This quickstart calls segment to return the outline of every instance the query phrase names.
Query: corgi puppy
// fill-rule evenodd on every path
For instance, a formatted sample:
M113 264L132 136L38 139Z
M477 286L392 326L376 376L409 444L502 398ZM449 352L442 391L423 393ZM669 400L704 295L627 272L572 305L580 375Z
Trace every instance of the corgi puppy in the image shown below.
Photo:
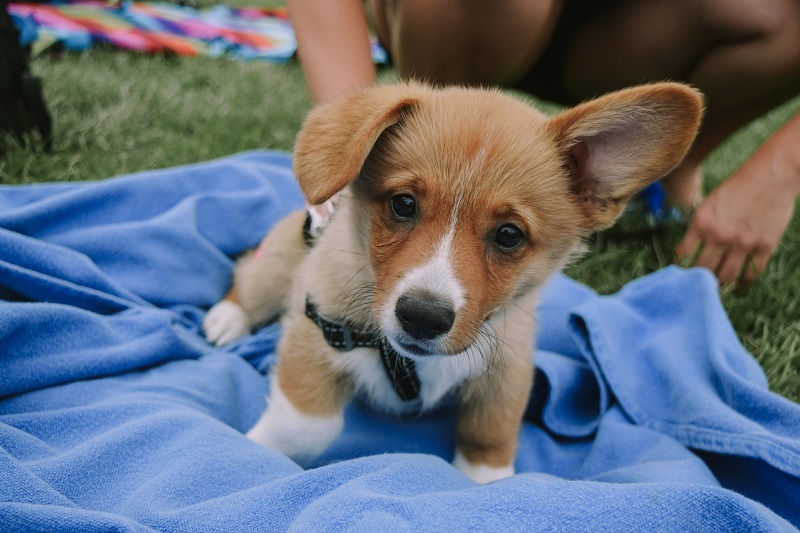
M532 386L536 293L551 274L565 266L590 233L611 226L636 192L673 169L689 151L699 127L703 106L700 93L682 84L664 83L641 86L609 94L549 117L517 99L496 91L459 88L439 89L413 83L368 88L310 112L297 139L293 170L310 205L324 204L339 193L333 216L309 248L302 233L306 212L295 212L277 224L256 251L239 258L230 294L210 310L203 324L210 343L229 343L282 315L283 332L265 411L247 436L304 464L321 454L343 430L343 407L356 394L380 409L395 414L419 414L447 400L458 402L457 445L452 464L481 484L512 475L519 429Z

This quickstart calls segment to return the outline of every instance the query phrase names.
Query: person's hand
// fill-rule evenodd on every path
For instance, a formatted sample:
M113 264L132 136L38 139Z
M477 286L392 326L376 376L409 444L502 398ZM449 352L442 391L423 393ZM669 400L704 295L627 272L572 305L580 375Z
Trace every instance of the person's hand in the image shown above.
M706 267L714 272L722 285L735 284L740 290L749 286L766 267L792 217L797 193L796 185L800 177L795 169L788 165L780 165L781 158L773 158L770 153L758 153L738 171L711 193L699 206L693 216L686 235L675 251L681 263Z

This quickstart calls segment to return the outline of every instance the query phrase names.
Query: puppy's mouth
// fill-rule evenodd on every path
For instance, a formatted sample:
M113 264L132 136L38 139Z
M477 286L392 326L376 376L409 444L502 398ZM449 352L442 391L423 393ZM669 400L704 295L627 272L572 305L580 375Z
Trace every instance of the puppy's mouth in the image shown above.
M401 355L405 355L405 353L418 357L427 357L441 355L446 355L437 350L433 350L426 346L423 346L414 342L396 341L396 345L402 350L397 350Z
M448 348L440 342L422 341L418 341L411 339L401 333L400 335L387 335L386 337L393 349L401 356L416 359L459 356L469 350L474 345L472 344L456 349Z
M437 296L425 291L408 291L398 298L389 312L384 312L383 330L386 338L398 355L414 359L457 356L466 352L482 337L483 323L471 337L473 341L463 346L454 338L453 333L456 317L454 306L449 298Z

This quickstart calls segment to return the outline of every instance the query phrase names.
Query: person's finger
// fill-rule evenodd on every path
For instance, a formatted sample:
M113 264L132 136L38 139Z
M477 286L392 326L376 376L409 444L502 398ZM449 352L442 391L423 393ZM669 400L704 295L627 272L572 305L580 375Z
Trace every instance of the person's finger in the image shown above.
M681 266L686 267L693 266L700 254L703 244L698 233L690 229L676 248L675 252L676 256L674 261Z
M727 252L727 247L723 245L713 244L704 241L702 249L695 263L695 266L705 267L712 271L715 275L719 276L719 270Z
M741 282L743 274L748 268L751 261L748 253L740 248L730 248L719 265L718 269L715 273L721 285L728 285L734 283Z
M741 292L745 290L761 276L765 270L770 258L770 252L756 252L755 255L748 257L737 283L737 290Z

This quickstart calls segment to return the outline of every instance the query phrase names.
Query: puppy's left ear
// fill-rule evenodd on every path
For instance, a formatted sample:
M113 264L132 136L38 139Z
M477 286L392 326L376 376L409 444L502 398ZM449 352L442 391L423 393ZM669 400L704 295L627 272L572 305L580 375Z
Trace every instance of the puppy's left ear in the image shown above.
M585 229L592 232L612 225L633 195L650 183L664 176L680 163L690 148L698 131L703 109L702 97L699 92L685 85L674 83L659 83L618 91L580 105L552 118L549 125L554 131L574 192L585 215Z
M425 89L421 86L413 84L394 85L374 87L354 92L343 99L314 109L307 117L296 141L294 155L294 171L301 188L310 204L315 205L325 202L355 178L382 132L402 119L420 99Z

